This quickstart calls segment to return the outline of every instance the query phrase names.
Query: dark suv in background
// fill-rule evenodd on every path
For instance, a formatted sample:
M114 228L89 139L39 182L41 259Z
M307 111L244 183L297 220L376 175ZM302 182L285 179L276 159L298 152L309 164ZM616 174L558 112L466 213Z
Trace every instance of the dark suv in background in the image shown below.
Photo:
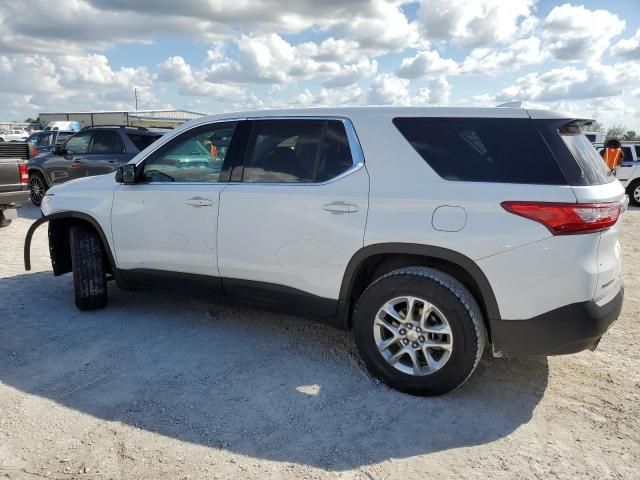
M114 171L118 166L126 163L136 155L160 137L164 132L152 131L142 127L114 126L97 126L85 128L76 133L61 145L57 145L49 152L38 156L30 160L28 166L30 198L35 205L40 205L45 193L51 186L71 180L83 177L105 174Z
M51 151L56 145L61 145L77 132L73 131L49 130L47 131L40 131L32 133L27 139L26 141L32 143L36 148L38 153L40 154Z

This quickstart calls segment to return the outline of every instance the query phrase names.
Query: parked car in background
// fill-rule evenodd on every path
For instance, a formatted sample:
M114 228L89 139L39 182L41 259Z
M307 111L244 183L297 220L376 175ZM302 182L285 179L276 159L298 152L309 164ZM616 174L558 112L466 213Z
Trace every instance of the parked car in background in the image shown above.
M45 131L54 130L60 130L71 131L78 132L81 128L80 123L76 121L51 121L46 125L44 129Z
M12 129L14 130L9 130L5 131L0 134L0 142L21 141L25 141L29 135L28 132L22 130L16 129Z
M628 142L622 141L621 145L623 156L622 162L615 170L616 178L622 183L626 190L631 203L636 206L640 206L640 142ZM604 144L595 144L595 148L601 155L604 148Z
M30 199L36 205L40 205L44 195L51 186L65 182L69 180L83 177L106 174L115 170L118 166L126 163L141 151L158 139L163 134L140 127L106 126L85 128L69 137L63 144L57 145L49 152L37 156L30 161L28 166ZM52 133L50 130L42 133Z
M468 380L489 344L495 356L560 355L594 348L621 311L624 292L618 231L627 200L623 189L578 127L583 121L552 112L517 108L350 108L265 111L207 117L183 124L111 174L54 186L41 203L44 216L31 226L25 240L25 266L28 271L32 233L43 223L49 223L49 245L54 275L73 272L76 307L85 311L106 306L108 274L121 288L162 287L315 318L352 331L361 356L372 373L394 388L417 395L436 395L450 391Z
M14 208L29 198L28 184L27 161L33 156L33 146L25 142L5 142L0 144L0 227L4 227L10 224L11 217L15 216Z
M56 145L60 145L64 143L72 136L76 133L75 131L53 130L47 131L38 131L31 134L26 141L31 143L37 148L37 154L40 154L51 151Z

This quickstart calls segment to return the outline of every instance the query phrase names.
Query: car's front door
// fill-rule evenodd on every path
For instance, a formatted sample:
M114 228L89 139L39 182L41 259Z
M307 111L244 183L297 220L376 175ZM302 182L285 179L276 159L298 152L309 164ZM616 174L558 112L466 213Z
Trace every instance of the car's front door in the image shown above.
M220 182L220 174L238 122L208 124L190 129L174 138L151 153L143 162L138 164L139 182L135 184L124 184L115 189L112 213L112 230L118 267L129 273L147 275L145 283L168 280L189 281L182 274L191 274L213 277L219 277L216 256L216 243L219 197L227 182Z
M351 257L362 247L368 204L369 182L362 153L349 120L316 118L253 120L245 149L242 170L235 168L230 183L221 195L218 237L218 261L225 292L236 300L280 305L293 313L301 309L311 310L318 315L333 315L336 310L342 276Z
M51 154L42 164L49 185L53 185L84 176L84 168L85 158L88 153L92 134L88 131L77 133L66 142L64 146L65 150L62 155Z

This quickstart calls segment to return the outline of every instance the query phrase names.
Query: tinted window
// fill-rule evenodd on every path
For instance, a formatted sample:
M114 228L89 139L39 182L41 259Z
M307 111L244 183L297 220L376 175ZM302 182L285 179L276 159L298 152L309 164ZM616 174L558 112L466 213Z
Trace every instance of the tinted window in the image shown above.
M124 146L118 134L111 131L102 131L98 130L98 131L93 132L93 136L90 149L90 153L99 154L118 154L124 152Z
M128 137L138 150L142 151L160 137L160 135L149 135L135 134L129 133L131 134L127 134Z
M148 182L200 182L213 183L217 182L236 126L235 122L210 125L198 128L180 135L161 148L159 152L144 163L144 180Z
M65 146L66 150L70 153L83 154L88 152L89 145L91 138L91 132L83 132L75 135L68 140Z
M632 151L632 147L628 146L624 146L622 147L623 157L623 161L625 162L629 162L634 161L633 153Z
M38 146L48 146L52 145L53 133L54 132L43 132L39 134L39 136L38 140L36 144Z
M27 139L26 141L29 142L33 143L34 145L38 145L38 142L37 144L40 134L41 133L32 133Z
M393 122L405 138L427 163L442 177L448 180L536 184L566 184L566 181L556 161L531 120L522 119L460 118L395 118Z
M635 147L636 153L636 157L639 161L640 159L640 145L636 145Z
M572 122L560 124L555 121L542 124L545 136L555 155L562 166L563 172L571 185L594 185L607 183L615 180L615 176L613 176L600 155L596 149L580 131L578 126Z
M339 120L262 120L254 122L249 141L243 176L243 182L280 183L306 183L327 181L352 167L352 159L344 126Z
M57 137L55 141L57 145L63 143L73 135L75 134L71 132L58 132Z

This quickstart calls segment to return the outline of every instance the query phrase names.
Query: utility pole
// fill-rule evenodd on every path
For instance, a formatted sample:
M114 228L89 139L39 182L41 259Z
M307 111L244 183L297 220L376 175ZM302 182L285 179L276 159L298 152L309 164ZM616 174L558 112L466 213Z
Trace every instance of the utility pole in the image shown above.
M138 108L138 103L137 88L134 88L135 104L135 109L137 112Z

